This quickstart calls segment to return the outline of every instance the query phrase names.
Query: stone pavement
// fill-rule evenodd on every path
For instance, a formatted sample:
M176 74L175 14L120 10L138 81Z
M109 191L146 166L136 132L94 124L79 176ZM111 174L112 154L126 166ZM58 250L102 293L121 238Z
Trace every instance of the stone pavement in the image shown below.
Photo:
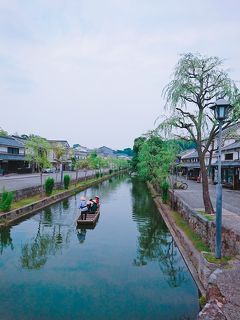
M240 261L236 260L231 268L227 269L216 269L211 275L209 280L208 297L208 302L202 311L199 315L199 320L240 320Z

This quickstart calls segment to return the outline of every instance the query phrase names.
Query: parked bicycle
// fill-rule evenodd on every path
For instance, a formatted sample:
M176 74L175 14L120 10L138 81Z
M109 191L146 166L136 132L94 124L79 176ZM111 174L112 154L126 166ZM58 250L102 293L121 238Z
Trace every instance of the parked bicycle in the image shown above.
M173 188L176 189L181 189L186 190L188 188L188 184L184 182L180 181L176 181L175 183L174 181Z

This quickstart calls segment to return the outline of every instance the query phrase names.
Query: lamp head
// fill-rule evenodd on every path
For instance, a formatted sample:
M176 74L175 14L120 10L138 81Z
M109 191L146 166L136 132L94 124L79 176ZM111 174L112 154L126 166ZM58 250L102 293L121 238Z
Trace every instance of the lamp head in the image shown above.
M228 101L222 98L217 100L216 100L215 104L211 107L210 107L214 112L215 119L219 121L225 120L228 116L229 111L232 107Z

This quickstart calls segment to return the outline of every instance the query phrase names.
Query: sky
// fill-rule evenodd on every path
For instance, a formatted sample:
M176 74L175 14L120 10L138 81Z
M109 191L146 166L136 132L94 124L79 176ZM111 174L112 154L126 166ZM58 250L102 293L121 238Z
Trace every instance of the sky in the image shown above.
M238 81L240 77L240 2L236 0L203 0L199 1L185 0L50 0L0 0L0 126L9 133L28 134L33 133L49 139L67 140L71 145L77 143L92 148L104 145L116 149L131 147L135 138L153 128L157 116L166 115L162 93L163 88L170 82L174 67L182 53L192 52L226 59L224 66L233 80Z

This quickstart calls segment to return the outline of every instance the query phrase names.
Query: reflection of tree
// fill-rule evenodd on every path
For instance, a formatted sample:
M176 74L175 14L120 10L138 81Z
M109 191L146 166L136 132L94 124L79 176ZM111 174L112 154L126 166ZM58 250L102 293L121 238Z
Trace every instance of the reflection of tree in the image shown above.
M151 261L158 261L160 269L162 270L163 274L167 276L169 286L174 287L180 286L185 279L184 265L181 264L181 258L176 247L175 248L174 242L163 220L158 213L153 201L147 191L145 184L136 180L133 183L132 191L133 211L133 218L137 223L138 229L140 234L138 238L138 243L137 256L132 263L136 266L142 266Z
M126 174L121 174L119 175L111 177L109 180L106 180L99 184L95 186L91 187L90 192L91 190L92 196L96 195L100 196L100 201L101 199L101 197L106 197L108 194L113 192L113 190L117 189L117 188L122 181L126 180Z
M1 255L2 255L4 248L8 247L9 245L12 250L13 250L13 245L11 235L11 229L9 228L5 228L0 230L0 251Z
M48 207L43 210L44 221L48 223L48 224L52 224L52 216L51 207Z
M28 269L39 269L44 266L47 260L50 255L54 255L62 251L63 246L68 243L69 233L71 230L69 228L65 234L63 229L62 231L62 226L56 224L53 226L48 226L47 230L44 223L40 221L39 224L36 236L31 242L27 243L22 246L22 254L20 258L20 262L22 267Z
M69 200L68 199L64 199L62 202L63 208L65 211L69 209Z

